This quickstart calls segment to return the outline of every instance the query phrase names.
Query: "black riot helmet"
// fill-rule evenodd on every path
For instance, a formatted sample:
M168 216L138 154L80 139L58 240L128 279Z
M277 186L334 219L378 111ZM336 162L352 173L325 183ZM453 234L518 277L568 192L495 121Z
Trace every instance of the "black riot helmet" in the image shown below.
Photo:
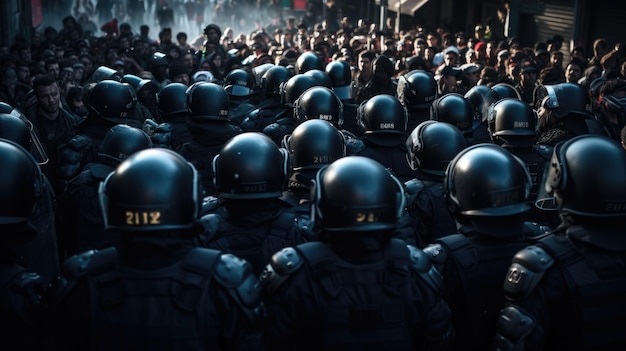
M315 219L315 225L327 232L364 232L393 230L396 226L406 201L402 185L384 166L370 158L359 156L346 156L321 169L317 173L312 194L311 218Z
M213 160L214 183L220 197L227 199L253 199L276 198L281 196L290 170L287 151L279 147L268 137L262 133L252 132L247 132L235 136L224 144L220 152Z
M331 89L333 88L332 82L330 78L325 72L318 69L313 69L306 71L304 74L313 78L317 81L319 86L322 86Z
M471 102L462 95L457 93L449 93L433 101L430 113L430 119L433 120L449 123L455 126L465 135L473 132L473 127L474 110Z
M498 83L493 86L490 88L494 91L502 98L514 98L520 100L522 100L520 93L511 85L506 83Z
M261 88L262 84L262 79L266 72L267 72L272 68L276 66L272 63L265 63L255 67L252 69L252 73L256 81L256 86Z
M495 91L488 87L484 85L475 85L463 96L471 102L474 109L474 120L479 122L486 121L488 113L491 105L497 101L501 99L501 98Z
M342 60L336 60L338 61L333 61L327 64L325 70L332 83L332 88L336 95L342 100L348 100L352 99L352 91L351 87L352 75L350 64L346 61Z
M294 102L294 116L299 123L312 119L319 119L328 121L339 129L343 124L343 104L331 89L321 86L317 86L308 89Z
M112 68L105 66L99 66L91 75L84 85L88 85L92 83L97 83L106 80L113 80L121 82L122 78L118 71L117 71Z
M242 97L252 95L254 91L256 84L256 80L254 76L249 72L245 70L241 69L235 69L230 71L224 79L223 85L224 89L230 96L235 97Z
M165 53L159 52L154 52L151 57L148 64L151 69L153 69L159 67L165 67L169 66L169 62Z
M466 141L460 130L451 124L429 120L421 123L415 128L406 140L407 152L407 160L411 168L429 174L443 177L448 165L453 158L466 147Z
M158 92L156 96L156 102L160 115L161 121L167 121L175 117L182 116L187 116L188 112L187 98L186 93L188 87L181 83L169 83Z
M546 190L553 193L560 213L566 213L584 217L626 217L626 154L618 143L606 137L597 135L582 135L557 144L554 150L545 185Z
M530 209L526 201L532 185L530 174L522 161L503 148L493 144L482 143L467 148L460 152L450 163L445 173L444 189L448 206L453 216L474 216L479 217L506 216L524 213Z
M29 125L24 121L18 117L11 114L2 112L0 115L0 139L4 139L13 141L25 149L30 151L31 135Z
M537 108L541 107L550 111L552 116L559 118L563 118L567 116L578 116L582 118L594 118L590 112L591 106L589 94L585 87L581 85L573 83L560 83L555 85L547 85L539 86L535 91L535 102L540 104Z
M511 98L505 98L493 104L487 115L489 133L493 143L507 147L531 147L536 141L536 126L537 118L536 113L529 104L517 99Z
M110 80L104 80L99 82L93 87L88 95L86 104L90 114L116 124L121 123L125 123L127 115L134 109L137 99L134 89L128 84Z
M303 53L297 58L295 68L295 74L302 74L308 71L313 69L324 70L325 68L322 59L318 55L310 51L308 51Z
M187 102L190 118L198 120L204 120L227 121L230 105L230 101L229 96L222 87L214 83L204 82L198 82L191 85L186 91Z
M98 148L98 156L104 160L108 160L114 164L118 164L127 158L132 154L141 150L152 147L152 142L150 138L143 130L122 124L118 124L109 129Z
M21 112L5 102L0 102L0 115L5 115L0 118L0 139L6 139L15 142L25 149L30 151L40 165L46 164L49 160L46 152L31 121Z
M265 94L270 95L280 95L281 91L281 85L289 80L293 76L290 70L283 66L275 66L268 69L262 77L261 80L261 87Z
M284 83L281 86L281 100L282 104L292 108L295 102L300 96L303 93L310 88L316 86L320 85L317 80L311 77L304 74L297 74L290 78Z
M199 216L202 190L198 174L194 166L177 153L168 149L160 148L150 148L135 153L122 162L100 185L99 193L101 206L106 229L145 232L191 228Z
M127 83L135 90L136 94L140 94L144 89L155 95L158 92L159 88L152 80L148 79L144 79L140 77L130 74L125 74L120 81L123 83Z
M28 221L32 214L37 197L40 196L44 183L43 176L38 164L29 152L15 142L4 139L0 139L0 225L24 223Z
M323 166L331 163L340 158L346 156L346 149L344 136L336 127L326 121L316 119L312 119L303 122L296 127L291 135L285 137L284 142L284 147L290 152L293 171L297 171L305 169L318 169Z
M363 133L371 141L376 144L383 146L394 146L404 142L406 138L408 115L406 110L394 96L381 94L364 101L360 104L357 113L357 122Z
M413 70L401 76L398 81L397 90L398 99L408 110L421 109L428 109L436 98L437 94L437 84L433 75L429 72L422 70Z

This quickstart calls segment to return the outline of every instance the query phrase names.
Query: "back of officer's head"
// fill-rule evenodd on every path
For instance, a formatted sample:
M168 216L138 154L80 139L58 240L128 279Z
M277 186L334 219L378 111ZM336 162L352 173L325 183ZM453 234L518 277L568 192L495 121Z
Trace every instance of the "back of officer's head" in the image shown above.
M30 153L15 142L4 139L0 139L0 227L2 227L2 242L26 239L31 238L23 238L9 237L10 229L23 226L27 224L33 212L37 198L40 194L44 185L43 180L43 176L37 163Z
M626 154L618 143L604 136L590 135L583 135L558 144L554 150L545 186L547 191L552 192L555 198L558 211L562 216L580 223L619 222L623 223L626 217Z
M320 231L322 240L344 246L351 246L355 249L376 249L381 242L389 239L396 226L405 202L404 192L400 183L391 173L375 160L359 156L349 156L340 159L321 169L317 174L312 192L312 213L310 217L314 219L316 228Z
M193 227L200 213L201 193L201 184L196 169L181 156L171 150L160 148L150 148L135 153L122 162L100 185L99 195L106 229L119 231L131 235L154 235L170 231L177 232L185 232Z
M532 184L529 172L522 161L500 146L489 144L479 144L469 147L460 152L449 164L445 174L444 191L449 210L456 220L459 228L462 232L468 231L489 236L513 235L521 232L523 223L522 214L531 209L526 201Z

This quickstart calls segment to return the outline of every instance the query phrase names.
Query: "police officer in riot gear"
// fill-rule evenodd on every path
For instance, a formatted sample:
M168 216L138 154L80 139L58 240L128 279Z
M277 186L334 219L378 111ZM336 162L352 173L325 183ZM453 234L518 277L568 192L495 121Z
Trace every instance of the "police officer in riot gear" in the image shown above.
M349 62L342 60L337 61L332 61L326 65L326 72L332 83L332 88L336 95L342 102L344 107L343 110L344 120L343 129L349 132L354 136L358 136L361 132L358 126L357 119L357 112L358 106L355 102L352 89L352 72Z
M258 275L274 253L286 246L294 245L303 242L303 238L295 231L296 217L291 205L281 199L290 171L287 151L279 147L264 134L256 132L247 132L234 137L226 143L213 161L214 181L219 198L223 200L223 205L227 212L226 216L211 213L202 217L206 230L204 234L208 247L223 250L245 259L253 266L254 272Z
M450 161L467 146L462 133L454 126L448 123L433 121L424 121L415 128L406 141L407 153L407 160L411 168L415 173L415 178L405 182L404 184L407 195L407 208L411 221L411 227L415 230L409 242L421 248L431 243L437 238L456 233L456 223L448 209L443 187L445 171Z
M463 96L470 101L474 109L474 116L472 128L473 128L472 137L472 142L476 144L479 143L487 143L491 142L491 138L488 129L487 119L491 106L496 102L502 98L494 91L485 85L477 85L468 90L468 92Z
M296 126L296 122L294 114L294 104L301 94L310 88L320 85L318 80L310 76L303 74L297 74L290 78L280 87L281 95L281 102L284 110L275 116L276 119L274 123L270 124L261 131L270 137L277 145L281 145L284 136L291 133Z
M172 150L176 150L182 145L193 140L192 135L187 125L189 115L186 92L188 87L181 83L170 83L158 92L156 96L156 101L158 112L157 123L168 123L171 127L171 137L170 146Z
M241 125L242 131L261 131L267 126L275 122L278 116L285 113L281 98L281 86L292 77L292 73L286 68L282 66L273 66L264 73L261 79L261 89L264 94L264 98L258 106L258 108L252 111L245 116Z
M40 187L37 191L36 203L28 222L35 228L37 235L31 240L22 241L14 245L13 250L22 260L21 264L25 266L29 271L37 272L41 277L45 285L54 279L60 273L60 262L57 242L58 238L55 223L55 211L57 207L54 189L48 178L43 173ZM0 111L7 107L11 109L10 113L0 113L0 138L14 143L26 150L30 150L29 154L40 164L47 162L47 156L38 140L37 134L34 130L33 126L18 110L14 110L10 105L0 106Z
M228 118L230 123L239 126L243 121L243 117L258 107L261 101L256 88L256 78L248 71L241 69L234 69L225 76L223 84L224 90L228 93L230 100L229 116Z
M192 243L201 230L197 222L200 211L201 184L198 173L193 166L173 151L161 148L152 148L135 153L119 165L100 186L100 197L107 230L120 231L120 245L97 251L88 251L67 260L64 265L64 275L57 288L53 324L56 347L60 349L89 349L96 345L103 349L156 349L166 347L173 350L240 349L255 349L263 343L254 321L256 308L260 300L259 284L250 266L246 261L219 251L193 247Z
M186 92L189 120L187 124L194 140L182 145L177 151L195 166L202 177L203 187L206 195L215 195L216 191L213 182L213 172L211 165L214 156L218 154L223 144L234 136L241 133L241 129L229 123L228 116L230 104L228 95L221 86L214 83L198 82L190 86Z
M538 139L536 143L549 146L554 146L561 141L568 140L576 136L592 133L596 133L597 127L597 121L592 120L593 117L590 112L591 107L589 94L583 86L572 83L562 83L554 85L545 85L537 88L535 94L535 101L538 105L535 108L538 114Z
M321 240L287 248L275 254L261 276L267 313L264 322L267 348L272 350L319 349L387 349L400 350L445 348L454 336L449 324L450 312L436 289L442 283L423 252L399 240L391 238L404 204L404 195L401 184L379 162L363 157L348 155L319 170L314 185L311 214Z
M84 170L76 177L70 181L68 188L60 198L57 213L59 232L63 235L61 243L63 251L67 257L92 249L101 249L118 243L119 237L113 233L106 233L98 196L98 189L101 182L124 160L132 154L141 150L152 147L151 139L143 130L126 125L120 124L113 127L108 131L99 147L97 162L86 165Z
M316 119L311 119L299 124L290 135L285 137L282 147L290 152L292 173L289 179L287 188L293 200L289 201L294 205L310 201L312 181L315 175L320 168L331 163L340 158L346 156L346 150L345 139L343 135L337 128L327 121Z
M36 229L28 222L33 215L34 208L43 186L43 175L37 163L27 150L12 141L0 138L0 232L0 281L2 292L0 296L0 321L3 327L3 348L14 350L42 348L42 296L47 282L34 271L25 267L30 266L19 253L19 249L24 243L35 239L38 234Z
M298 56L295 67L295 74L303 74L311 70L315 69L323 71L325 70L324 63L322 60L315 52L307 51Z
M408 125L407 130L412 131L423 121L429 120L430 116L430 108L437 95L437 83L432 73L422 70L413 70L403 75L398 79L397 92L398 99L406 108L408 112Z
M448 93L435 100L432 104L430 112L430 119L437 121L449 123L458 128L463 134L468 145L473 145L473 130L474 108L471 102L461 94L457 93Z
M554 195L562 223L554 232L515 254L504 282L504 291L508 300L507 306L502 310L497 324L496 350L617 350L626 347L626 324L622 313L625 309L626 273L622 268L626 260L626 241L624 235L626 220L626 155L618 143L606 137L585 134L556 145L544 187Z
M505 98L492 105L487 117L489 134L493 143L501 146L522 160L531 174L532 186L528 201L532 209L526 215L527 220L545 225L553 225L549 212L543 211L534 206L543 178L545 166L551 156L552 148L546 145L540 145L536 144L537 139L536 128L537 117L535 111L526 103L520 100L511 98Z
M449 208L457 222L458 233L440 238L424 249L443 276L445 284L444 296L452 311L452 319L456 334L454 350L489 350L495 331L495 323L499 310L504 306L504 297L501 289L502 279L514 254L527 244L524 235L523 213L530 210L526 200L531 187L530 175L522 162L503 148L490 144L476 144L460 152L448 165L444 187Z
M126 117L132 112L136 102L136 96L133 89L129 84L111 80L104 80L97 83L91 90L87 98L87 106L89 113L86 119L77 126L75 135L67 144L61 147L60 156L60 170L63 178L68 181L77 176L88 163L96 162L98 158L98 148L104 137L110 128L117 124L127 124L139 128L143 127L141 123L137 123Z
M394 96L383 94L362 102L358 111L358 122L362 132L361 139L363 143L359 147L351 148L355 151L351 155L358 155L372 158L392 170L394 174L403 181L413 178L413 173L406 161L406 147L405 143L407 135L407 111Z

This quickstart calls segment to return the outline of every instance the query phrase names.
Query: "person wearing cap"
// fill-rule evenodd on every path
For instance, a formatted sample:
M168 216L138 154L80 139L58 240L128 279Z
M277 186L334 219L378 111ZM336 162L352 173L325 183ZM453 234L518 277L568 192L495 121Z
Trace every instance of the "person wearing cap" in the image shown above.
M468 90L477 85L480 78L481 67L477 64L473 63L466 63L459 67L462 71L461 80L461 84L464 88Z
M523 101L533 105L534 99L534 90L538 85L537 81L539 70L535 62L527 59L520 62L520 70L518 76L519 81L515 86L516 90L520 93Z
M438 73L435 77L436 78L439 91L438 96L441 96L450 93L458 93L464 95L466 92L468 90L458 84L461 79L463 72L460 68L452 66L444 66Z
M541 47L541 48L536 49L534 52L534 60L539 70L540 70L548 66L550 62L550 53L545 49Z

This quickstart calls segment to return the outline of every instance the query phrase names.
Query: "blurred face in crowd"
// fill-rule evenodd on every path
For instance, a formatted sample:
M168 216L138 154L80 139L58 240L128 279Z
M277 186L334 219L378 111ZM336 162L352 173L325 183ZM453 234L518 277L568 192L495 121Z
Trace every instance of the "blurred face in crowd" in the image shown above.
M571 63L567 65L565 74L566 76L566 82L575 83L579 82L578 81L582 76L582 71L581 67L577 64L573 63Z
M49 114L54 114L59 111L59 107L60 93L58 85L55 83L48 86L41 86L36 90L36 94L39 106L43 111Z
M371 61L369 58L362 56L359 59L359 70L362 72L366 72L368 73L372 71L372 66Z

